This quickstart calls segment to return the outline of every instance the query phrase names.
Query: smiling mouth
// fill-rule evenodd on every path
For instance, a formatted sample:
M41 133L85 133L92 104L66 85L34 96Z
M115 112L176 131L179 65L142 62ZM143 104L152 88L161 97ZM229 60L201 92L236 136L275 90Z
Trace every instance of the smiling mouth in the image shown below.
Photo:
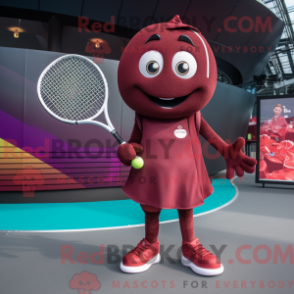
M155 97L150 95L146 93L146 94L152 102L153 102L157 105L163 108L170 109L171 109L181 104L181 103L185 101L190 94L181 97L171 98L165 98Z

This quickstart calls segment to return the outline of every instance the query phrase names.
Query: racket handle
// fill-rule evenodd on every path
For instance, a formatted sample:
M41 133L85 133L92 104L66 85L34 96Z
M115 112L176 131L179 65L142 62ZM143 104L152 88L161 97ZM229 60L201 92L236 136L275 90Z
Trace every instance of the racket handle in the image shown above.
M144 163L143 159L139 156L135 156L137 157L131 161L131 164L133 168L137 169L141 169L143 167ZM116 139L121 146L123 144L126 143L122 138L117 132L114 128L114 130L110 132Z
M125 142L115 129L110 133L113 135L120 145L124 143L125 143Z

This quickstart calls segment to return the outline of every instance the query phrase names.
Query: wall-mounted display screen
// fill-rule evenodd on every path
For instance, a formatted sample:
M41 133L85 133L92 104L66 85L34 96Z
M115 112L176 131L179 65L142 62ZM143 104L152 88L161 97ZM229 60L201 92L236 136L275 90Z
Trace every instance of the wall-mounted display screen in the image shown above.
M263 183L269 182L294 184L294 95L289 96L270 96L257 97L258 110L257 113L257 129L258 133L257 144L257 155L259 159L258 164L258 171L256 174L256 181Z

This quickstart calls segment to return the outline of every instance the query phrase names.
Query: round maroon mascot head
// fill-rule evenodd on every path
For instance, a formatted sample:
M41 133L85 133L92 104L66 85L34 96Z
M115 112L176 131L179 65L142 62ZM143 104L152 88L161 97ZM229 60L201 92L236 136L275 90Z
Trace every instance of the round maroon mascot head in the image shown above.
M197 28L182 23L178 15L169 22L165 23L154 24L144 28L140 31L130 40L123 53L119 64L118 73L118 83L120 92L124 100L129 107L138 113L145 116L158 118L169 119L186 117L203 108L210 100L215 90L217 79L217 70L215 58L211 48L206 40Z

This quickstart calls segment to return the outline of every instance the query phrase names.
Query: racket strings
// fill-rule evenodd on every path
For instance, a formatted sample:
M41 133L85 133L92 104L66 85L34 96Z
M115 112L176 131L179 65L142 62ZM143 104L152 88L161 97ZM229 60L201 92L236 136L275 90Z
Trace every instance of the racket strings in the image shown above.
M40 86L40 93L42 99L51 112L64 119L76 121L88 119L96 115L102 108L105 102L106 90L105 82L103 77L95 66L90 62L78 56L69 56L58 61L52 66L47 71L42 78Z
M92 109L93 103L95 103L95 101L100 108L101 109L103 105L104 101L103 96L105 92L106 91L100 88L98 92L97 91L96 89L92 89L89 81L88 80L86 86L90 87L89 88L90 94L92 97L98 97L98 99L97 101L94 99L88 101L88 102L81 106L81 110L82 112L87 110L88 109ZM103 83L103 81L100 82ZM93 116L95 114L94 112Z
M77 87L78 83L74 83L69 84L67 79L64 79L65 75L66 77L66 72L67 68L63 66L63 70L60 73L62 81L63 86L62 89L62 94L65 95L68 93L73 99L69 99L69 107L63 104L63 106L66 111L67 115L70 119L74 119L74 115L73 114L78 111L82 115L89 110L88 105L94 106L93 103L95 103L95 99L90 99L92 100L90 104L85 101L84 101L79 98L83 93L80 88ZM69 72L68 73L68 78L73 81L75 80L76 76L75 77L75 72L73 71L74 67L71 67ZM84 83L85 78L84 80L83 78L83 85L85 85L86 89L90 89L89 84L90 83ZM95 93L91 92L93 93L85 93L92 95L88 97L95 97ZM95 115L95 111L90 112L90 116ZM85 77L88 77L88 74L86 74ZM60 101L64 101L63 99ZM68 86L70 85L71 87Z

